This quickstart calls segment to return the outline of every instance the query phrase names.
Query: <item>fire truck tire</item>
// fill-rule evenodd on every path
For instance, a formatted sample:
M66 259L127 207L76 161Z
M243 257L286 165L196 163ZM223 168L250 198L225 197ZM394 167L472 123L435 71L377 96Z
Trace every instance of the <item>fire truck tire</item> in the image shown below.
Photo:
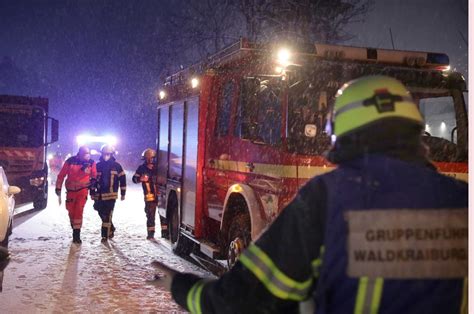
M190 254L193 247L193 243L189 240L185 236L181 235L180 228L180 218L178 210L178 202L175 194L171 194L168 205L169 221L168 225L169 227L169 239L171 243L172 249L174 253L180 256L186 256Z
M178 240L173 246L173 252L178 255L181 256L187 256L192 252L193 246L194 243L190 240L189 240L184 236L180 234L178 238Z
M12 222L10 222L10 224L7 230L6 236L5 236L4 240L0 242L0 246L8 249L9 239L9 237L12 232Z
M233 220L228 230L227 237L227 263L228 269L231 269L236 262L239 256L246 247L250 244L251 240L251 222L250 217L248 213L239 213Z

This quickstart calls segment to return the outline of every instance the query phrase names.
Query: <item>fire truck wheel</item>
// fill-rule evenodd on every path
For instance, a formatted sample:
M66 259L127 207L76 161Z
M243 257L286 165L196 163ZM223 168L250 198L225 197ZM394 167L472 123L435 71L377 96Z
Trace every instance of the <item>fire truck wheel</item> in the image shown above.
M185 256L190 254L193 247L193 243L180 233L180 219L178 211L178 203L175 195L171 195L169 202L169 233L170 231L169 237L172 247L174 253L181 256Z
M227 250L227 261L228 269L231 269L236 262L239 256L243 251L247 247L251 241L250 224L250 217L247 213L243 214L241 213L236 216L228 230L228 234L227 237L228 241Z

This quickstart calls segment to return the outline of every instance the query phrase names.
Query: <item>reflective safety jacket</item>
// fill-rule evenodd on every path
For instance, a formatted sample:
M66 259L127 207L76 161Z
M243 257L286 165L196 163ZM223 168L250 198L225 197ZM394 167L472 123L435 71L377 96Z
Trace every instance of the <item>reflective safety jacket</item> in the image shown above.
M120 186L120 195L125 197L126 191L126 176L124 171L121 165L116 161L114 157L112 157L107 161L103 161L102 156L97 164L97 179L96 183L95 188L91 193L93 200L114 200L118 198L118 190Z
M150 169L147 167L146 162L138 167L132 179L133 183L140 183L140 179L142 176L147 175L149 179L147 182L141 182L146 203L147 202L157 202L156 189L156 176L154 168Z
M91 187L91 181L95 180L97 176L96 163L91 159L88 161L84 161L80 160L78 156L73 156L66 160L57 178L56 186L56 190L61 190L65 177L67 176L65 184L67 191L77 191Z
M428 167L378 155L373 155L341 164L336 170L310 180L264 233L244 251L233 268L217 280L204 280L192 274L177 274L172 282L172 293L175 301L192 313L296 313L299 309L298 301L311 300L314 306L311 310L320 313L467 313L467 219L468 191L467 184L443 175Z

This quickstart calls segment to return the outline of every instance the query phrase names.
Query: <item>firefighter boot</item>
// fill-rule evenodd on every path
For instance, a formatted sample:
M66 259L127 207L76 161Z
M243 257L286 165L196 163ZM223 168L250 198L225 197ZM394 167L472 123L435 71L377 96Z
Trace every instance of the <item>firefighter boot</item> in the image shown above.
M101 238L102 236L101 240L102 242L106 242L108 237L108 228L106 227L102 227L101 230Z
M168 225L166 224L162 224L161 227L161 234L162 238L167 239L169 239Z
M154 239L154 231L148 231L147 239L149 240Z
M81 244L82 242L80 238L80 229L73 229L73 243Z
M116 229L113 224L114 223L112 223L110 232L108 238L110 239L114 237L114 233Z

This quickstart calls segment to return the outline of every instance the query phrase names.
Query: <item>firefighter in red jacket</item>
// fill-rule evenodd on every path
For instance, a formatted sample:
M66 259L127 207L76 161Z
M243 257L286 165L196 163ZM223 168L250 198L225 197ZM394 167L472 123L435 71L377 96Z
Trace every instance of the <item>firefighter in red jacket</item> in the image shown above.
M92 183L96 180L97 172L95 163L91 158L89 147L83 146L80 147L77 155L66 160L57 178L56 185L56 193L60 198L62 185L65 178L67 176L65 184L67 192L66 199L66 209L68 210L71 226L73 230L73 242L78 244L82 243L80 236L80 231L82 226L83 214L83 210L86 203L89 189Z

